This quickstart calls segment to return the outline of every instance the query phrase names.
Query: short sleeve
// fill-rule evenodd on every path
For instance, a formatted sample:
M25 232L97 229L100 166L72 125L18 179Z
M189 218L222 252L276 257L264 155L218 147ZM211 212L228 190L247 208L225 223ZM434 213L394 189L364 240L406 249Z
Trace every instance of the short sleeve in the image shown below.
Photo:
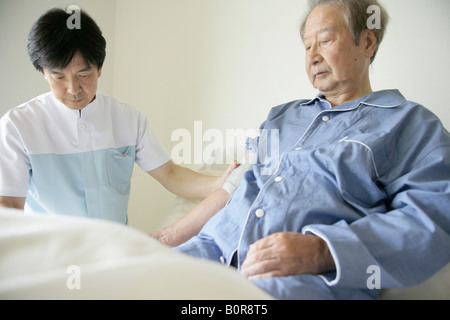
M28 190L31 166L28 155L23 144L19 131L7 114L0 119L0 155L0 196L21 197L26 197Z
M143 171L150 171L156 169L171 160L170 156L159 140L156 134L152 128L147 118L141 115L139 120L139 124L138 137L136 148L136 162Z

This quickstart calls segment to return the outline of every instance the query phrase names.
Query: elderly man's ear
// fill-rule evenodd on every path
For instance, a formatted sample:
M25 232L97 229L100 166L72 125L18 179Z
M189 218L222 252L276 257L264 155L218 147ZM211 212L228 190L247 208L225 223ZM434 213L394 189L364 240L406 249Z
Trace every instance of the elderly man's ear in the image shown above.
M372 58L376 50L378 41L377 36L374 30L370 29L365 29L361 34L360 44L365 46L366 54L367 58Z

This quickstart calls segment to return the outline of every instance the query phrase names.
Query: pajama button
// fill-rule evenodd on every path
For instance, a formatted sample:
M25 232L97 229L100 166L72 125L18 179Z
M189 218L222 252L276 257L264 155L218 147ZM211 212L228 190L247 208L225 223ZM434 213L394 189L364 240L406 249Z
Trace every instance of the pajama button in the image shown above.
M284 179L280 176L275 178L275 182L280 182Z
M326 122L330 120L330 117L326 115L325 114L322 118L323 121Z
M258 209L257 211L256 209L255 215L259 218L263 218L265 214L264 210L260 209Z

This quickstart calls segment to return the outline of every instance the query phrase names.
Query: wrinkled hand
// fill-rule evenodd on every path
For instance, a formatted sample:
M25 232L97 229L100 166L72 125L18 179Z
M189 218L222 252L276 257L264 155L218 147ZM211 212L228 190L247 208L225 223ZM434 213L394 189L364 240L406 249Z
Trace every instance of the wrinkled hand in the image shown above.
M335 270L335 264L327 245L325 241L314 235L306 235L298 233L288 232L284 233L276 233L260 240L251 245L249 251L241 269L242 273L251 280L255 280L270 277L279 277L303 274L319 274Z

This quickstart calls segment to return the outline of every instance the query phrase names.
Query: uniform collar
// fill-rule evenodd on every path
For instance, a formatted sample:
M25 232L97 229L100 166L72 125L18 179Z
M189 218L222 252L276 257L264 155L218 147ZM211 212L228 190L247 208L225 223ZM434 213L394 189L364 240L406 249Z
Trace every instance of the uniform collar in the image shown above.
M81 118L85 117L89 115L95 110L97 105L99 104L100 94L97 92L94 100L81 110L81 114L79 110L73 110L69 108L62 103L54 97L53 93L52 96L55 102L58 106L61 111L71 117L78 118L82 117Z

